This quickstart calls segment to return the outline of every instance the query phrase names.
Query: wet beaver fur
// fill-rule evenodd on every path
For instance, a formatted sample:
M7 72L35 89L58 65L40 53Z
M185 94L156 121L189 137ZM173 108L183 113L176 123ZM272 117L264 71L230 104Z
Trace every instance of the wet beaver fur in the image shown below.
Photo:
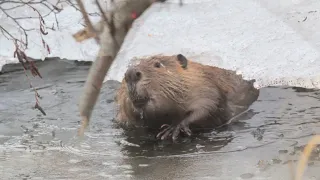
M119 109L116 120L121 123L136 125L141 124L150 128L158 129L157 138L166 139L170 137L175 141L181 132L189 136L196 130L202 129L213 128L224 124L233 117L248 108L259 97L259 90L253 87L254 80L248 81L242 79L241 75L237 75L234 71L226 70L221 68L205 65L188 60L183 54L169 56L157 55L145 58L140 58L139 64L131 65L126 72L120 88L117 93L115 100L118 105Z

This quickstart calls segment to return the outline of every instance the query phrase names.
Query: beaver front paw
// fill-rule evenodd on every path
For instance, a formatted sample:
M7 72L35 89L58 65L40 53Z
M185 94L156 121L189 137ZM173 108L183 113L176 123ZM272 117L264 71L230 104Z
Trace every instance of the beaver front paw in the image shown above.
M167 127L159 133L157 134L157 138L160 138L161 136L161 140L167 139L170 136L172 136L172 140L175 141L178 137L180 133L181 132L182 132L188 136L191 136L191 131L189 127L189 126L184 123L181 123L177 125L164 125L160 128Z

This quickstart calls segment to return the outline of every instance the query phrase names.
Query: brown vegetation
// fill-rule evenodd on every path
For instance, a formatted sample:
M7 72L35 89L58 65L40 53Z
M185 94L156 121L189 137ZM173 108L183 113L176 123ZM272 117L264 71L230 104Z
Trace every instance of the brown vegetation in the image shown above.
M16 0L0 0L0 10L8 19L8 21L13 21L14 25L18 27L20 32L24 35L24 38L20 39L16 37L3 26L2 27L0 23L0 30L4 37L10 40L12 40L15 46L14 57L17 58L23 67L26 76L29 82L30 88L34 89L36 102L34 108L40 110L43 115L47 115L46 114L43 109L40 105L39 98L41 98L37 91L33 86L26 72L29 69L34 77L37 76L42 77L38 69L35 65L33 61L26 55L25 51L28 47L28 32L36 29L37 28L32 29L28 29L21 25L21 21L28 19L39 19L39 28L40 32L39 36L41 37L43 47L47 50L50 55L50 47L45 41L42 36L48 35L47 28L44 18L53 13L55 15L61 11L62 9L58 7L61 2L62 1L58 0L56 4L51 4L50 2L43 0L32 0L28 1ZM13 11L18 8L23 8L30 9L36 12L37 16L19 17L15 16ZM45 14L41 14L37 7L41 6L45 7L49 12ZM56 23L58 27L58 22L56 18ZM51 29L55 28L53 26Z

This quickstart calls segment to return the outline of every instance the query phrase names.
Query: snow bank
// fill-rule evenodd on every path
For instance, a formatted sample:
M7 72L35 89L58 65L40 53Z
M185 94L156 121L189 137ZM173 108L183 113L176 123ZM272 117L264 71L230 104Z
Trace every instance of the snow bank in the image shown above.
M43 47L40 35L39 26L39 19L28 19L19 21L24 28L29 29L33 28L37 30L28 31L29 39L28 48L25 52L31 57L37 59L42 59L45 57L57 57L75 60L83 60L90 61L95 58L98 47L94 40L89 40L83 43L78 43L73 39L72 34L83 28L82 14L74 8L66 4L63 4L64 6L62 11L55 17L53 13L43 19L48 27L54 26L55 31L47 28L48 35L42 36L51 49L51 53L49 55ZM0 34L0 69L5 63L12 62L19 62L13 58L13 53L15 48L12 40L8 40L3 34ZM4 13L0 11L0 24L7 30L16 37L24 39L24 37L12 20L9 19ZM30 8L26 7L20 7L22 8L17 8L9 12L13 17L28 17L30 16L37 17L37 13ZM92 4L92 1L86 0L84 2L87 12L97 12L96 6ZM42 14L47 14L49 10L42 6L35 6ZM99 20L99 16L90 16L94 23ZM52 4L57 0L51 0ZM56 23L56 17L59 24ZM6 7L13 7L11 5Z
M134 25L127 37L120 51L105 80L111 79L121 81L130 59L137 56L144 56L156 54L173 54L182 53L194 60L207 64L229 69L236 70L243 75L245 79L257 79L256 86L260 87L270 85L289 85L312 88L319 87L319 75L320 65L318 48L311 42L312 38L306 39L303 35L302 27L319 25L318 18L311 18L311 13L308 21L303 21L304 17L300 19L296 17L295 21L306 23L300 27L294 27L281 16L279 12L291 13L299 7L302 12L320 9L320 2L310 1L283 1L279 2L275 0L249 0L244 2L235 0L220 0L210 1L206 0L190 1L184 0L188 3L181 7L176 3L155 4L146 11ZM319 13L313 13L314 17Z
M318 42L320 35L318 31L320 27L319 18L319 12L314 10L320 9L320 2L316 0L248 0L244 2L235 0L183 0L184 6L180 7L177 0L172 0L167 3L153 5L135 22L105 80L111 79L121 81L130 59L134 57L157 54L173 54L182 53L196 61L238 71L247 79L257 78L256 87L271 85L291 85L310 88L319 87L318 71L320 70L319 52L320 46ZM56 31L46 30L50 33L44 37L51 48L52 53L47 56L52 57L58 56L65 59L94 60L98 48L93 39L82 43L75 42L71 35L83 27L81 23L81 13L67 5L62 12L57 16L60 28ZM27 51L28 55L34 58L40 58L46 55L39 36L39 32L33 31L30 35L30 45ZM0 35L0 68L3 64L13 60L13 43ZM0 14L0 23L14 33L14 28L5 15ZM38 27L39 23L37 19L22 22L28 27ZM90 0L86 0L86 8L94 13L95 7ZM54 24L56 18L52 15L45 18L47 24ZM13 13L21 15L29 15L32 11L17 10ZM91 17L95 22L99 18Z

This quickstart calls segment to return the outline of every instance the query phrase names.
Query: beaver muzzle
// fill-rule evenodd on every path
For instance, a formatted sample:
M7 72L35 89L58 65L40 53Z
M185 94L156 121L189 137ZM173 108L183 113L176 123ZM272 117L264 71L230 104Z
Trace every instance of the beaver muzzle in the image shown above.
M141 108L146 105L149 100L148 96L142 88L138 88L139 85L138 84L141 78L142 74L137 68L133 67L129 67L125 74L125 80L127 84L128 92L130 98L134 106L138 108Z
M137 68L133 67L129 67L125 74L125 79L127 83L136 83L141 79L141 75L142 75L140 71Z

